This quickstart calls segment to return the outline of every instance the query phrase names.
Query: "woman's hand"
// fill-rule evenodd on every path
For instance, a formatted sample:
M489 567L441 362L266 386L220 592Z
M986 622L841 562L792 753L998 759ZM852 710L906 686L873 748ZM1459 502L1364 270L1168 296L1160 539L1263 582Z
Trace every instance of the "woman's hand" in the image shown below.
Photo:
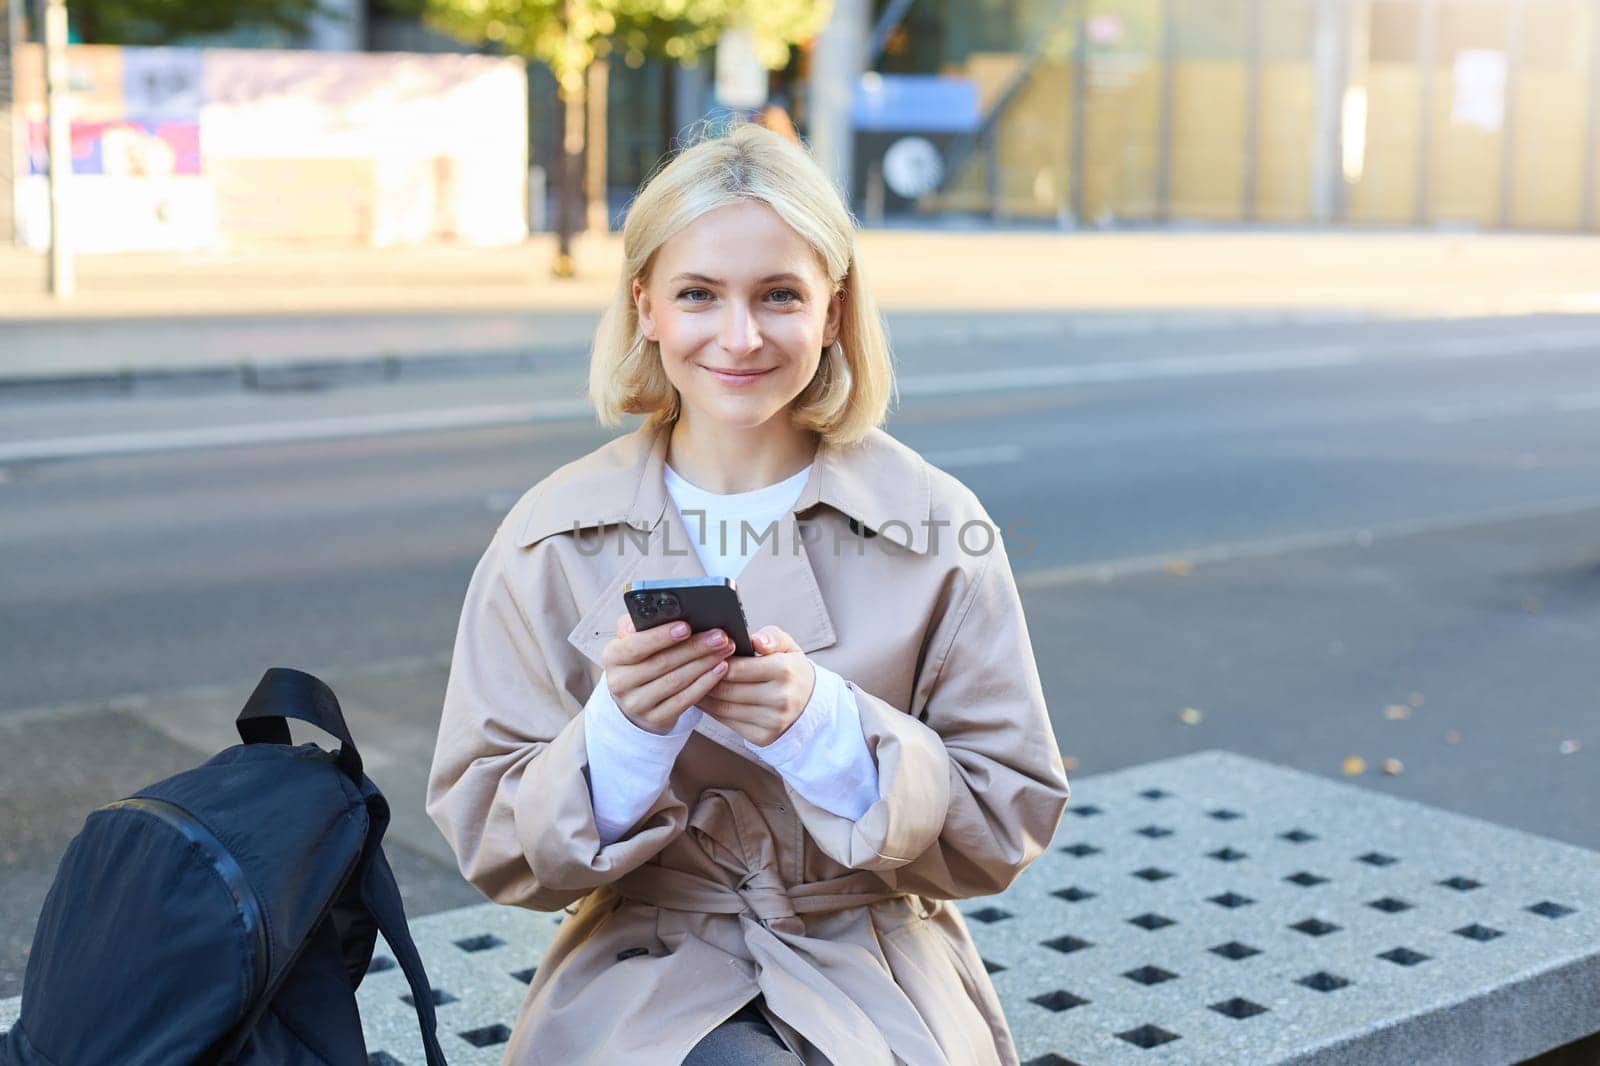
M722 661L733 653L733 643L718 629L690 636L687 623L677 622L638 632L626 612L618 620L615 638L601 650L606 683L616 703L626 716L642 729L659 734L670 733L683 713L703 699L723 677L729 666ZM720 643L710 643L712 637L720 638Z
M758 746L767 746L783 734L803 712L810 699L816 678L815 667L791 636L776 626L768 626L751 635L757 656L736 658L729 662L726 676L720 679L707 695L696 700L699 707Z

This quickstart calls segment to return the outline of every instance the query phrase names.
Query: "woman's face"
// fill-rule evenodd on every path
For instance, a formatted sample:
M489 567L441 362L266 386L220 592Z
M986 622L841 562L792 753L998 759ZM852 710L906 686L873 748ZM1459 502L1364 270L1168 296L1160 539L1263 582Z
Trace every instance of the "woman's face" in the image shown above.
M737 428L754 428L785 410L814 377L823 350L838 338L843 296L834 294L816 253L770 207L754 200L708 211L658 248L647 284L633 283L633 294L643 335L659 342L664 372L679 392L685 412Z

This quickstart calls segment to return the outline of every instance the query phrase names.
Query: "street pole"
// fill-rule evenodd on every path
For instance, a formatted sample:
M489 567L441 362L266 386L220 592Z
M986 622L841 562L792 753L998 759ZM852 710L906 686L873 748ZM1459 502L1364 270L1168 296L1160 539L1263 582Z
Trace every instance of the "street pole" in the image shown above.
M814 47L807 91L808 140L814 156L834 180L853 209L855 205L852 109L855 90L864 71L870 30L870 4L865 0L835 0L829 22L819 34Z
M73 294L76 281L71 253L63 234L63 200L66 184L72 168L71 148L67 109L68 77L66 52L67 12L63 0L48 0L45 14L46 94L49 163L48 167L50 234L49 270L50 291L58 299L69 299Z
M25 145L21 135L24 119L17 104L15 56L22 42L22 0L0 0L7 10L3 25L4 38L0 42L0 156L4 169L0 174L0 230L0 244L14 241L16 234L16 185L26 157Z

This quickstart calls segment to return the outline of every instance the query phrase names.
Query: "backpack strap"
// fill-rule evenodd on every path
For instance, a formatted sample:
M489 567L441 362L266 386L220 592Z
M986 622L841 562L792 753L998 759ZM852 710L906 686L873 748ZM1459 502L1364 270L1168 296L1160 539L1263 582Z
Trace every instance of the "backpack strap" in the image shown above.
M236 724L241 740L246 744L268 743L290 745L292 741L286 719L293 718L316 726L340 741L339 765L359 788L363 779L363 763L346 724L336 696L328 686L313 675L290 668L276 667L267 670L238 716Z
M400 895L391 869L380 847L371 857L361 889L362 899L377 921L379 928L404 972L412 992L428 1066L446 1066L446 1061L437 1039L437 1023L431 987L405 919Z

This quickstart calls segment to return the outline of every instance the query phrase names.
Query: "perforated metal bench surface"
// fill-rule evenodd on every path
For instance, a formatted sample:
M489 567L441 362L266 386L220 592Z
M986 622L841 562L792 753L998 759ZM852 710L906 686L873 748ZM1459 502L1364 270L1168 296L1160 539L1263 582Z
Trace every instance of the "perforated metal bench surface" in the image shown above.
M1117 1066L1146 1063L1460 1065L1513 1063L1600 1030L1600 854L1228 753L1205 752L1074 781L1073 801L1050 848L1003 894L959 903L1004 1004L1025 1066ZM421 918L411 924L435 988L442 1042L451 1063L497 1065L535 967L562 916L485 904ZM374 968L358 993L373 1065L423 1063L405 980L382 943ZM14 1000L0 1004L0 1030L17 1015Z

